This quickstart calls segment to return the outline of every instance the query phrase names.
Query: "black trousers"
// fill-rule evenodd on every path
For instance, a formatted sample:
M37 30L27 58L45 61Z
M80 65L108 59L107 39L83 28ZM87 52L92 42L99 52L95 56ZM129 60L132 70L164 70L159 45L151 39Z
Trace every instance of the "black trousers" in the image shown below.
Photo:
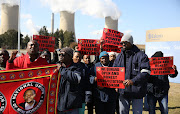
M96 114L115 114L116 102L117 101L110 102L106 102L96 101L95 104L95 110Z
M89 102L91 103L87 103L88 114L93 114L93 106L94 106L93 102Z

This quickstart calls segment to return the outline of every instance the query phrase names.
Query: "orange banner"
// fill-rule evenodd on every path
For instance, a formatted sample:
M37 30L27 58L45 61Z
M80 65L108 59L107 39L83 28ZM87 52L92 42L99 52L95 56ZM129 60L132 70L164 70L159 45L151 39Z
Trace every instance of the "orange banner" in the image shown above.
M97 67L96 70L97 81L97 85L102 86L100 87L115 88L119 88L123 89L126 87L123 84L124 79L125 81L125 68L123 67Z
M39 45L39 49L41 52L46 49L47 49L51 52L55 51L54 50L55 42L55 37L47 36L37 35L33 35L33 40L36 40L37 41Z
M82 51L80 52L84 55L99 55L100 45L100 41L99 40L87 39L78 39L78 51Z
M153 57L149 59L150 63L151 71L151 75L165 75L174 74L175 72L173 68L172 69L173 63L173 57Z
M123 33L121 33L121 32L106 28L103 29L103 34L102 39L106 42L103 42L107 45L121 46L120 43L121 39L123 35Z
M58 66L54 65L50 65L52 66L34 67L36 68L20 69L14 70L0 71L0 105L0 113L7 114L18 114L16 113L23 114L30 114L28 113L35 114L55 114L56 112L57 98L59 86L59 81L58 72L56 68Z

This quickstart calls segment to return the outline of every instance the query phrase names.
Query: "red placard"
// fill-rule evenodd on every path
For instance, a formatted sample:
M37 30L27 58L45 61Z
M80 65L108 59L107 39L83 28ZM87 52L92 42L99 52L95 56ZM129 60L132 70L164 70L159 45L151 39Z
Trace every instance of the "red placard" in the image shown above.
M56 68L58 66L54 65L50 65L52 66L34 67L36 68L20 69L14 70L0 71L0 87L1 85L0 92L0 113L7 114L27 113L40 114L55 114L57 109L56 110L57 104L57 99L59 84L59 79L58 72ZM25 102L33 103L33 107L28 109L25 104L29 104Z
M104 50L102 51L113 52L111 51L119 53L121 52L121 48L117 47L119 46L107 45L103 45L102 49Z
M100 40L86 39L78 39L78 51L82 51L80 52L84 55L99 55L100 45Z
M125 68L123 67L96 67L97 84L98 85L102 87L113 88L119 88L123 89L126 87L123 84L124 79L125 81Z
M37 41L39 45L39 49L41 52L46 49L47 49L51 52L55 51L54 50L55 42L55 37L47 36L37 35L33 35L33 40L36 40Z
M106 28L103 29L103 34L102 39L106 42L103 42L107 45L121 46L120 43L121 39L123 35L124 34L118 31Z
M173 65L173 57L153 57L149 59L150 63L151 71L151 75L163 75L174 74L175 72L172 67Z

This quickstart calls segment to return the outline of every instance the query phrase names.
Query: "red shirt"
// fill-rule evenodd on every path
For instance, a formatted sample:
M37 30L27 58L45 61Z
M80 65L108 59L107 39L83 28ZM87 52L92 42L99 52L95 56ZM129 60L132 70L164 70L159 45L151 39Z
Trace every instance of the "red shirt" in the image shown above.
M7 61L6 66L6 70L13 69L14 69L29 68L42 65L47 65L48 64L46 59L44 58L40 58L42 57L37 58L36 60L32 62L31 63L30 58L28 54L28 52L26 55L22 54L21 56L14 59L13 63L9 63L9 61Z

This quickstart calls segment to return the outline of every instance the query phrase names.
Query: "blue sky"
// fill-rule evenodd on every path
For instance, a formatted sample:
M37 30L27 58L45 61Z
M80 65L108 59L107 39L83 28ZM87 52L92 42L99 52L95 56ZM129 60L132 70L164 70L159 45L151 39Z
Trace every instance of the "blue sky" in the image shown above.
M134 42L137 44L145 44L146 32L146 30L173 27L180 27L180 0L90 0L93 2L100 1L98 2L108 1L113 2L121 13L121 15L119 18L118 27L118 31L125 33L130 33L132 34L134 38ZM44 26L48 26L47 27L50 33L51 24L51 20L52 6L50 8L49 4L49 0L21 0L21 30L24 35L28 34L31 35L37 31L38 31L40 27ZM76 39L81 38L88 39L86 38L99 39L102 35L102 29L104 28L105 20L103 17L99 18L96 14L92 15L88 13L82 14L82 10L75 10L75 29ZM60 20L60 15L59 13L55 13L55 18L54 16L55 22L55 29L59 28ZM112 6L107 6L107 4L102 4L102 7L115 7L110 4ZM74 4L73 5L80 1L82 0L75 0ZM88 5L93 8L93 3ZM57 0L53 0L51 1L55 1ZM68 0L63 0L66 1ZM68 1L73 1L71 0Z

